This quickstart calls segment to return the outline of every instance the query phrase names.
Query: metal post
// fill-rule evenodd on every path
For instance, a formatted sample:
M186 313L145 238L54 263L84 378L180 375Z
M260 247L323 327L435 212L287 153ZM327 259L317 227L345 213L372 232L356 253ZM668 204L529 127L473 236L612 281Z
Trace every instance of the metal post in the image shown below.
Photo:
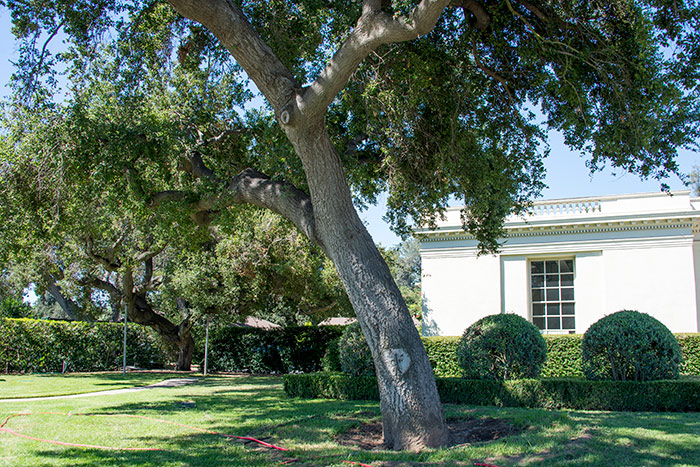
M126 364L127 342L127 313L128 305L125 304L124 313L124 321L123 344L123 376L125 376L126 372Z
M208 353L209 328L209 320L208 317L206 321L205 342L205 347L204 366L203 375L205 376L207 375Z

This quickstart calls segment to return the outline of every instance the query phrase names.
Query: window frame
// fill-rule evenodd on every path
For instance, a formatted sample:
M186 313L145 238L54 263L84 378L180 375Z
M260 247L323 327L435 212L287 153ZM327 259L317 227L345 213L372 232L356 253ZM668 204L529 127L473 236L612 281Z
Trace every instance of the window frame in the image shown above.
M534 324L539 329L542 334L570 334L576 332L576 259L574 255L542 255L544 256L529 257L526 262L528 282L528 314L530 322ZM558 283L556 287L547 288L547 261L557 261L557 270L556 274ZM572 274L571 285L562 285L561 261L566 261L568 260L572 262L572 271L563 273L564 274ZM562 289L571 290L573 295L573 300L562 300ZM551 315L547 313L547 305L557 305L559 310L557 315ZM533 276L541 275L543 282L541 287L533 287ZM556 318L559 317L559 328L549 328L549 318ZM533 273L533 263L542 262L543 266L542 273ZM538 289L542 290L542 300L533 300L533 289ZM573 327L564 329L563 318L573 318ZM572 309L571 313L564 314L561 306L565 304L571 304ZM535 316L535 304L543 305L543 314ZM557 291L558 299L548 299L548 291ZM535 318L544 318L544 328L535 323ZM555 275L551 272L550 276Z

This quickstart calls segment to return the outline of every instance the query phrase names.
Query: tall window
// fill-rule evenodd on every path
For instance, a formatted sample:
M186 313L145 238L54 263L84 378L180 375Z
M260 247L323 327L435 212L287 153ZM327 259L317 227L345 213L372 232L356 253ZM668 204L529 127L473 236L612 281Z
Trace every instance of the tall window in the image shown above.
M566 332L575 330L574 273L574 259L563 259L561 260L538 260L530 262L531 301L532 323L544 332Z

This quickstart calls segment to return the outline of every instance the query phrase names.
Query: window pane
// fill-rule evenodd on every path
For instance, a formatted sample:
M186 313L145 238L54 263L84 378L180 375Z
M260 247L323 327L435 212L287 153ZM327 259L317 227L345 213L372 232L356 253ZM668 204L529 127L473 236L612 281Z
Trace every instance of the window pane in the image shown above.
M562 303L561 307L562 313L562 315L574 315L574 303Z
M546 293L547 299L547 301L559 301L559 289L553 288L555 289L547 289Z
M546 278L546 283L547 287L557 287L559 284L559 276L555 274L553 275L547 275Z
M532 262L531 263L531 274L543 274L544 272L544 262L542 261L534 261Z
M563 317L562 320L562 329L573 330L575 329L575 318L573 317Z
M566 301L573 301L574 299L574 289L572 288L562 288L561 291L561 300Z
M533 304L533 316L543 316L545 313L545 305L543 304Z
M545 328L545 318L533 318L533 324L539 329L544 330Z
M559 315L560 313L560 304L556 303L558 304L547 304L546 308L546 312L548 316Z
M560 272L563 273L573 273L573 260L564 260L560 261Z
M561 277L561 285L564 286L574 286L573 282L574 278L573 279L573 274L562 274Z
M557 261L547 261L546 264L546 272L549 273L558 273L559 271L559 266Z
M532 275L532 286L533 288L540 287L544 287L544 276L540 275Z
M532 301L535 302L539 302L544 301L544 289L533 289L532 292Z
M561 329L560 318L558 317L548 317L547 320L547 329Z

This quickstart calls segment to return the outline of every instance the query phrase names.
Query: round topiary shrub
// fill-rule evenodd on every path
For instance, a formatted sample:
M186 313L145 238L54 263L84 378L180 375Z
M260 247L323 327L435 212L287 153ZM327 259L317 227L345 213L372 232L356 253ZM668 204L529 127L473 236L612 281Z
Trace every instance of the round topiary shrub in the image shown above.
M664 379L677 379L679 375L679 366L682 360L682 354L676 338L664 324L647 314L629 310L623 310L604 317L592 325L584 335L582 343L582 353L583 371L586 378L593 380L622 380L645 381Z
M463 371L463 377L470 379L491 379L500 380L537 377L546 358L546 344L538 329L531 323L520 316L513 314L497 314L484 317L466 329L458 344L456 351L458 363Z
M373 376L375 371L373 362L369 347L361 330L359 323L354 323L347 326L342 335L338 346L341 371L353 376Z

